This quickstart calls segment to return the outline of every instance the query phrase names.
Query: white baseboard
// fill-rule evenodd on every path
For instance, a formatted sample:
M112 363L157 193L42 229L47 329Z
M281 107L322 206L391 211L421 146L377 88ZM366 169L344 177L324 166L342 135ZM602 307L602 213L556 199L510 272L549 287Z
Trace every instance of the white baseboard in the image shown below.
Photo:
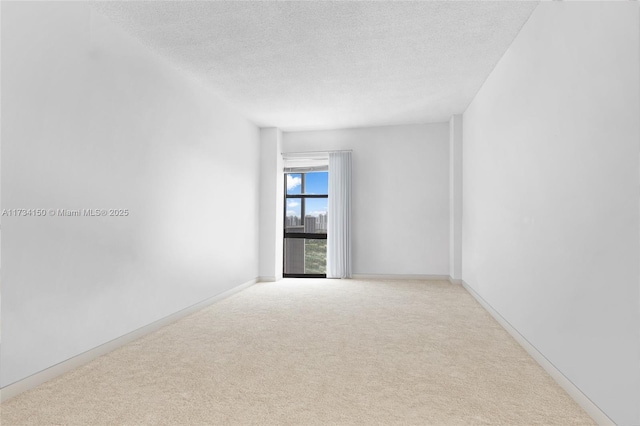
M219 301L229 297L255 284L258 279L253 279L217 295L204 300L147 325L59 363L0 389L0 402L3 402L54 378L79 367L126 344L138 339L167 325Z
M449 275L448 280L451 284L460 285L464 284L462 283L464 282L460 279L455 279L450 276Z
M614 422L574 384L522 335L503 317L465 282L460 280L463 286L492 316L532 357L585 411L589 415L601 426L615 426Z
M352 279L371 279L394 280L419 280L442 281L449 281L449 275L430 275L408 274L352 274Z
M274 276L261 276L257 278L257 282L273 282L277 281L276 277Z

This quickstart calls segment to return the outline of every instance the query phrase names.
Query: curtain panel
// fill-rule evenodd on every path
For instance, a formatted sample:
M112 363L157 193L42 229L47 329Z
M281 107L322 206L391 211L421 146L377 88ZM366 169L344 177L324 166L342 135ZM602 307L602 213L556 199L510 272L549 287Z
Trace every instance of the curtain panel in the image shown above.
M329 152L329 159L328 221L327 226L327 278L351 278L352 272L351 247L351 173L352 169L351 152Z

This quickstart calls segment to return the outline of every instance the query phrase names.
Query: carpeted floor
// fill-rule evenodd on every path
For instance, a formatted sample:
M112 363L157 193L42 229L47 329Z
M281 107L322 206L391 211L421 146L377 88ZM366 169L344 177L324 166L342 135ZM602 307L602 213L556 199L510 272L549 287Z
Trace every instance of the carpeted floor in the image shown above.
M451 425L474 424L529 425L538 424L577 425L595 424L580 408L462 287L443 282L339 280L285 280L254 286L2 404L2 425L175 425L274 424Z

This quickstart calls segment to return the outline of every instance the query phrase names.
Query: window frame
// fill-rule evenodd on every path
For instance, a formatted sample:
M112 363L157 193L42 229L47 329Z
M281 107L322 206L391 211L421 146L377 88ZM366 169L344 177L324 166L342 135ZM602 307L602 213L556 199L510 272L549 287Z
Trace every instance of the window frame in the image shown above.
M315 172L313 171L295 171L295 169L290 169L284 172L284 194L283 201L284 205L283 214L283 248L282 252L283 260L283 278L326 278L326 274L288 273L285 271L286 263L286 256L285 251L287 238L298 239L327 239L327 233L292 233L287 232L286 220L287 204L287 199L301 199L301 222L304 223L306 204L306 199L319 199L324 198L328 200L328 194L303 194L306 187L306 174ZM301 194L288 194L287 187L287 174L301 174Z

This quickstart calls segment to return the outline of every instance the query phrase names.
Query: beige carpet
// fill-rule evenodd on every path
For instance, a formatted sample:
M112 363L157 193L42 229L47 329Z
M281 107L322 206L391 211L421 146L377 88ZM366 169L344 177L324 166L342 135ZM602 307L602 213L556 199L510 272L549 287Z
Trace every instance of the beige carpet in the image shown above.
M96 425L335 424L389 425L394 424L436 425L483 424L524 425L542 424L585 425L594 423L462 287L443 282L338 280L286 280L276 283L259 284L98 359L89 364L2 404L2 425Z

